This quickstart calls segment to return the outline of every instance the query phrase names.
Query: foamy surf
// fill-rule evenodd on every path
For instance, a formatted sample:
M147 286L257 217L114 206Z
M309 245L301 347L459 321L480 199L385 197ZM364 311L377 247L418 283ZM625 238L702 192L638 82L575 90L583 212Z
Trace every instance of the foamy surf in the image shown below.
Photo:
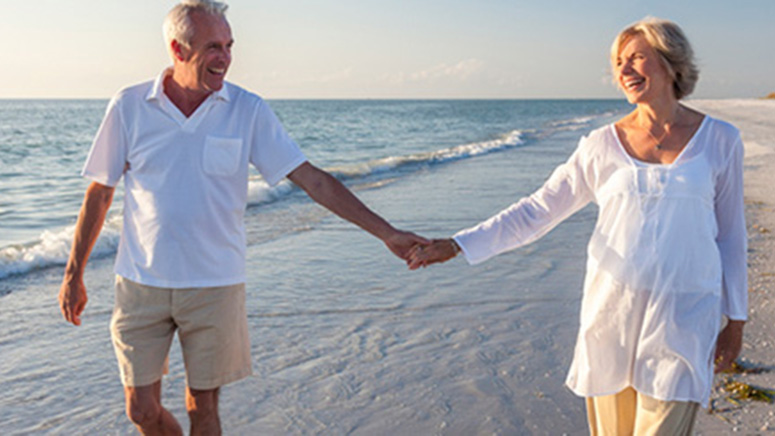
M28 244L14 245L3 248L0 252L0 279L15 275L22 275L34 270L56 265L64 265L68 258L73 238L75 226L73 225L57 231L51 231L47 230L42 233L39 240ZM122 219L120 214L109 218L103 227L101 234L92 252L92 257L97 257L115 253L118 246Z
M497 139L460 145L428 152L399 156L391 156L353 165L326 168L326 170L336 177L341 180L356 180L413 166L442 164L516 147L525 144L523 132L514 130ZM295 186L286 180L273 187L269 186L260 176L250 179L248 205L253 206L275 201L289 194L295 190Z
M593 121L599 118L609 117L614 115L614 112L608 112L601 114L577 117L565 120L561 120L549 123L550 130L555 131L574 131L584 129L589 127Z
M330 173L341 180L358 180L377 174L387 173L412 166L441 164L516 147L525 144L522 131L514 130L497 139L460 145L430 152L413 154L404 156L392 156L349 166L326 168ZM68 258L74 231L74 225L53 231L47 230L42 233L39 240L28 243L9 246L0 250L0 279L16 275L22 275L38 269L65 264ZM249 179L248 196L248 207L275 202L286 197L297 189L290 181L284 180L274 187L270 186L259 176ZM105 223L91 256L103 256L115 253L118 246L122 219L120 213L116 213Z

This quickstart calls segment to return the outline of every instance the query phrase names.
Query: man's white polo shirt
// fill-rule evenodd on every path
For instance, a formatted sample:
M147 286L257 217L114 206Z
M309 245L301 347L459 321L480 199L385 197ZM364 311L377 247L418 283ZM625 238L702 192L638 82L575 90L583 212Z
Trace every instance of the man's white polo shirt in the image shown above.
M298 146L288 135L268 105L258 96L227 82L221 90L210 95L190 117L186 118L163 92L163 80L170 70L166 70L157 79L121 90L111 101L83 169L84 176L107 186L116 186L123 174L125 182L123 226L115 267L116 274L145 285L176 288L222 286L244 282L246 241L244 225L244 214L247 200L249 164L253 164L269 184L274 185L307 160Z

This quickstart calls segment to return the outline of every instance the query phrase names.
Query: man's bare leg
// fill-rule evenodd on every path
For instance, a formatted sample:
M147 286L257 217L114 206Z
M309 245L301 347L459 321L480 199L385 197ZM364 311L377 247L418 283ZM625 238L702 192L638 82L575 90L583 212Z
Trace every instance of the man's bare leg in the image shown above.
M207 390L198 390L187 388L186 393L186 405L190 420L191 425L190 436L221 436L221 428L218 410L219 389Z
M182 429L180 425L170 412L165 409L161 404L161 381L158 381L152 385L137 387L125 387L126 411L128 417L136 426L141 433L148 436L155 435L183 435Z

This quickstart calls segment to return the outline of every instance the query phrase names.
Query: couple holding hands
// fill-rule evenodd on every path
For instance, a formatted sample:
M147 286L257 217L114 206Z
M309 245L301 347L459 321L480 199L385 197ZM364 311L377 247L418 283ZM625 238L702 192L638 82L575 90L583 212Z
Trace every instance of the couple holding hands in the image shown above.
M255 166L270 185L288 177L315 201L377 237L413 269L450 260L461 253L471 265L534 241L589 203L599 206L599 215L589 243L578 337L566 384L575 393L586 398L590 433L691 435L698 407L708 404L714 372L729 367L740 351L747 312L746 230L743 206L743 146L737 128L680 104L693 91L698 75L691 46L681 29L670 21L648 18L625 28L610 47L613 79L635 109L621 119L584 135L575 151L538 190L489 219L448 239L429 240L396 229L370 210L334 177L310 164L262 98L224 80L231 61L232 38L224 3L208 0L184 0L170 11L165 21L165 40L174 64L153 80L121 90L111 101L82 173L91 180L78 220L73 246L59 295L63 317L78 326L87 300L83 271L122 176L125 184L123 229L116 261L116 302L110 328L125 392L127 415L143 434L183 434L179 423L161 404L161 383L173 334L178 331L186 367L186 404L193 434L220 434L219 387L252 374L245 304L245 260L244 215L249 165Z

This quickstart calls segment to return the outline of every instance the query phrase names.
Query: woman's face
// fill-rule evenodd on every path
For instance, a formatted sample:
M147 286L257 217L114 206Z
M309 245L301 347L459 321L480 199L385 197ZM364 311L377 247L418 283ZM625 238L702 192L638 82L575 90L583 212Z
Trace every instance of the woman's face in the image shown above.
M626 42L621 49L618 57L614 62L614 72L617 83L630 103L650 103L664 99L674 99L673 81L656 51L642 35L635 35Z

